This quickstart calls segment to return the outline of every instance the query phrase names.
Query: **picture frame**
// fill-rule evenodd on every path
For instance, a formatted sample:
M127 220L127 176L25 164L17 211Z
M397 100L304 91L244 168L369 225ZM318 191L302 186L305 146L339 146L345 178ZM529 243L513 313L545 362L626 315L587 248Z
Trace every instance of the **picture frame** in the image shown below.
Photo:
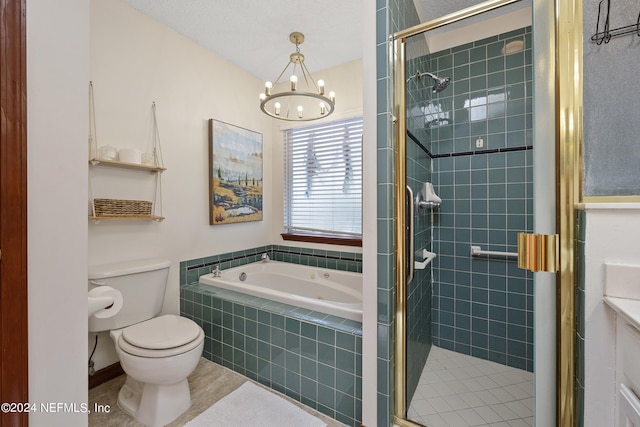
M259 221L263 220L263 138L261 133L256 132L214 119L209 119L209 211L210 225L215 225Z

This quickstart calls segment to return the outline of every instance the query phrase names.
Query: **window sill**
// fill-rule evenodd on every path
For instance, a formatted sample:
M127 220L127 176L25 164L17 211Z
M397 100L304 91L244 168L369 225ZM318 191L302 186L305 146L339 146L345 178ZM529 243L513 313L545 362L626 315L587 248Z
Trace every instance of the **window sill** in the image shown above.
M329 237L331 236L319 236L299 234L287 233L281 233L283 240L305 242L318 243L338 245L358 247L362 247L362 238Z

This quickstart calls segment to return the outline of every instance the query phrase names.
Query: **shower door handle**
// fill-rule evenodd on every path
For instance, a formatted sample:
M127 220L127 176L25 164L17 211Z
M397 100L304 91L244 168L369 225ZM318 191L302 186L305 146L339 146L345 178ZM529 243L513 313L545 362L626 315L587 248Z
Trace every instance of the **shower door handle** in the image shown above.
M407 197L409 202L408 205L408 223L406 227L406 230L408 234L407 238L408 246L409 246L407 250L409 255L408 258L409 265L408 266L408 275L406 285L410 284L413 280L414 276L414 259L415 255L414 242L414 201L413 192L407 184L406 189Z
M518 267L527 270L534 272L552 272L554 273L559 271L559 234L540 234L518 233L517 239L518 247Z

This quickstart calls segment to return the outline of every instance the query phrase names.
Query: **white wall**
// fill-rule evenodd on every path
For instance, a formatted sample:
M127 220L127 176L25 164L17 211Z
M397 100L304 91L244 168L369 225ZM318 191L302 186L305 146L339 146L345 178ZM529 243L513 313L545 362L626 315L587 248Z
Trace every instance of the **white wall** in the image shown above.
M167 218L160 223L139 221L89 223L89 264L153 257L162 257L172 261L163 312L179 313L179 261L269 244L272 215L271 153L272 149L271 120L259 111L257 99L262 82L191 41L117 0L91 1L90 29L91 33L90 77L94 85L97 144L136 148L149 152L151 145L151 103L156 102L158 126L165 170L162 176L162 214ZM209 226L208 139L207 121L210 117L261 133L263 137L264 211L262 222ZM114 197L152 200L153 176L118 170L93 170L91 184L94 197ZM95 360L97 370L118 361L107 333L102 335Z
M165 257L173 261L169 281L173 288L167 293L166 311L178 312L178 265L181 260L268 244L271 219L271 120L260 112L257 105L257 94L263 84L256 78L119 1L91 1L91 50L90 77L94 84L98 144L137 148L148 151L151 143L151 105L155 100L164 165L167 169L162 175L163 222L103 222L89 225L89 263L93 264L152 256ZM261 133L263 137L265 189L264 221L259 222L213 226L209 225L208 143L207 122L210 117ZM114 191L130 194L132 185L145 185L139 177L129 173L130 180L121 181L114 177ZM94 196L101 197L95 187L104 183L93 180Z
M364 94L366 94L366 103L363 96L364 137L363 158L363 284L366 290L363 294L363 315L362 406L362 425L373 426L377 424L377 345L378 335L377 330L378 310L377 225L377 193L378 189L377 178L377 109L376 42L376 6L371 2L363 1L363 57L362 61Z
M637 243L640 239L640 204L622 204L613 205L586 204L585 266L585 388L584 417L585 427L613 426L615 406L615 319L614 312L603 304L604 288L604 262L609 261L636 263L640 260L640 248Z
M28 241L28 324L29 402L34 403L63 403L79 405L87 402L86 377L87 311L86 288L87 258L86 193L87 189L86 170L88 56L89 52L88 3L82 0L29 0L27 10L27 81ZM87 426L86 414L67 411L59 413L30 413L29 425L34 427L56 425Z

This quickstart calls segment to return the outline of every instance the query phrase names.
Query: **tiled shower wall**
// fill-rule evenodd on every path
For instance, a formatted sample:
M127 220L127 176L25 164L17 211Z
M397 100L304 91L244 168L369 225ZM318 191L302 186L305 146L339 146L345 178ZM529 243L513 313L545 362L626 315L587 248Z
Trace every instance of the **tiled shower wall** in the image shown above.
M531 27L522 29L429 55L425 62L429 71L440 76L451 76L452 84L431 102L427 97L420 106L424 114L424 142L433 157L433 179L436 190L443 201L434 218L434 250L438 255L434 263L433 331L434 345L531 371L533 367L533 302L532 275L518 268L514 258L498 257L470 257L471 245L480 246L483 250L517 252L517 232L530 232L533 226L532 191L533 172ZM524 50L507 53L511 42L523 42ZM429 126L437 118L440 125Z
M410 27L420 22L413 0L376 0L376 47L377 105L376 109L377 143L377 219L378 223L377 238L378 313L377 322L378 335L377 340L377 426L382 427L393 425L393 402L395 381L394 376L394 336L395 288L396 284L395 267L394 163L393 112L393 54L390 50L389 37L396 31Z
M406 316L407 341L406 358L406 389L407 403L412 400L432 345L432 298L433 294L431 264L424 269L414 269L414 280L407 285ZM431 88L431 79L413 79L407 83L406 100L407 110L406 167L406 184L412 189L414 202L426 182L432 182L432 167L430 153L423 143L425 136L422 115L419 107L425 99L428 99ZM423 261L421 255L422 249L432 250L432 236L431 209L414 209L414 252L416 261ZM406 41L406 50L413 57L406 60L406 75L413 76L419 71L426 71L425 61L429 49L423 36L415 36Z
M407 376L406 381L407 401L411 401L427 359L432 343L432 284L431 263L424 269L414 269L414 279L407 287L406 315L407 319L407 358L406 362ZM412 188L415 198L425 182L431 182L431 162L427 153L423 150L413 141L408 138L407 143L407 184ZM429 209L414 210L414 248L416 253L415 260L422 261L419 255L423 249L431 251L431 217Z

